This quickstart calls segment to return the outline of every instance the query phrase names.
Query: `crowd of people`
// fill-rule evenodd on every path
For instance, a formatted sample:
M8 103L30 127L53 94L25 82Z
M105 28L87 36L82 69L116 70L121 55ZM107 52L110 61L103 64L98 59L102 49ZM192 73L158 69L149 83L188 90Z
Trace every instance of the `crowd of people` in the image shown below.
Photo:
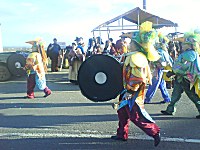
M200 60L199 56L200 52L200 34L197 30L185 33L183 37L170 39L166 36L152 28L152 23L147 21L140 25L140 30L135 32L123 33L115 43L111 37L104 43L100 37L89 39L87 49L82 37L77 37L69 48L67 46L68 52L66 57L69 64L69 73L68 77L70 82L74 84L78 84L78 71L82 63L91 56L100 54L109 55L118 60L123 54L127 54L123 61L123 81L124 89L120 94L117 110L119 121L119 125L116 135L111 137L112 139L126 141L128 138L128 132L129 120L131 121L148 135L154 138L154 145L157 146L160 142L160 128L145 110L144 105L151 102L158 88L160 89L163 100L159 103L169 103L166 110L162 110L161 113L165 115L174 115L176 111L176 103L180 100L182 92L185 92L189 98L195 105L199 113L195 118L200 119ZM45 72L47 72L47 57L51 59L51 72L57 72L59 67L58 60L60 54L61 48L54 37L53 43L48 46L46 54L41 40L37 40L32 43L32 53L27 57L25 69L26 69L28 75L27 82L27 98L34 99L34 89L36 85L41 90L45 93L44 97L49 96L52 92L46 84ZM173 87L173 91L171 96L167 91ZM127 43L125 38L130 38L131 42ZM146 87L148 88L145 94Z
M68 60L69 69L69 73L68 78L70 82L77 85L78 83L78 78L77 80L78 75L78 71L83 61L93 55L98 54L103 54L113 56L117 58L124 53L127 53L128 48L127 47L128 45L124 37L122 37L114 43L112 38L109 38L109 39L105 41L105 45L104 43L100 37L94 38L89 38L88 42L88 46L86 48L84 41L82 37L77 37L71 45L66 47L65 50L67 52L64 59ZM60 47L57 43L57 39L55 38L53 39L54 43L52 44L50 43L47 49L47 55L51 60L51 72L57 72L59 67L63 66L59 66L59 62L58 61L63 50Z

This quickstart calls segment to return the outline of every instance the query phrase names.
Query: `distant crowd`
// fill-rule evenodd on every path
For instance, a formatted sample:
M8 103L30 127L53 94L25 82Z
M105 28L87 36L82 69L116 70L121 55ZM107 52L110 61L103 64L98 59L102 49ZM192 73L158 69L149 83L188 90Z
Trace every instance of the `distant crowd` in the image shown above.
M115 43L112 38L107 39L109 40L104 41L99 37L94 38L94 37L89 39L87 47L85 45L84 41L82 37L76 37L76 38L72 44L63 49L61 47L58 43L56 38L53 39L53 43L50 43L47 48L47 55L51 60L51 72L55 72L59 71L59 68L68 68L69 66L69 78L70 82L77 84L78 84L77 79L78 71L80 66L84 60L93 55L98 54L104 54L112 56L117 59L119 59L122 55L123 54L129 52L129 44L126 40L127 37L122 35ZM179 41L170 40L165 44L165 48L173 60L176 58L181 51L181 42Z

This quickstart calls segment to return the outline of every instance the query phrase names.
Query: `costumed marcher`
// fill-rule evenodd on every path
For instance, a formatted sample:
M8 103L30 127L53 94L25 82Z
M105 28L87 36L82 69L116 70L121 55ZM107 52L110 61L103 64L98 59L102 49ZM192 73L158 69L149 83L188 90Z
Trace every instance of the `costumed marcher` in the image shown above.
M47 72L47 67L48 61L45 50L44 49L44 43L40 40L42 39L37 39L34 41L29 41L25 43L29 43L33 45L32 47L32 51L28 56L26 60L26 64L24 68L26 71L28 76L27 81L27 94L26 98L30 98L31 99L35 98L34 91L35 86L36 86L45 93L44 97L50 96L49 95L53 92L47 87L46 82L45 72Z
M53 45L51 42L47 48L47 57L50 57L51 61L51 72L57 72L58 70L58 61L60 53L61 48L59 44L58 45L57 40L55 37L53 40Z
M76 43L72 43L72 48L69 53L68 55L69 69L69 73L68 78L70 82L76 84L77 86L78 82L78 71L84 59L84 55L82 53L81 49L77 47Z
M158 61L152 62L150 67L152 71L153 76L151 86L150 84L146 93L145 99L145 103L150 103L158 88L160 89L163 99L160 103L167 103L171 101L171 100L170 96L166 87L166 81L170 82L171 80L171 79L166 77L166 73L167 69L171 70L172 65L173 61L169 54L168 55L167 45L169 40L168 39L168 38L163 35L161 34L163 33L158 33L158 41L156 41L155 47L160 55L160 59Z
M160 142L160 129L155 122L145 110L144 106L145 90L146 84L151 81L151 73L150 68L147 61L157 61L160 57L153 45L156 34L152 27L152 22L147 21L141 24L139 32L135 38L132 34L126 36L131 38L130 49L131 52L126 54L125 61L123 67L123 77L124 91L120 94L118 112L117 110L119 120L117 132L117 135L110 138L117 140L126 141L128 138L129 122L130 120L137 126L141 129L148 135L154 138L154 146L157 146Z
M171 98L171 102L170 103L165 111L164 110L160 111L165 115L174 115L176 111L176 105L177 103L180 99L183 92L187 93L186 94L189 98L195 105L199 113L195 118L200 119L200 60L199 56L200 52L199 44L200 40L200 35L195 33L196 32L187 32L189 33L185 33L183 38L182 39L182 52L174 62L172 69L172 72L168 72L166 76L170 76L175 75L175 79L174 86Z

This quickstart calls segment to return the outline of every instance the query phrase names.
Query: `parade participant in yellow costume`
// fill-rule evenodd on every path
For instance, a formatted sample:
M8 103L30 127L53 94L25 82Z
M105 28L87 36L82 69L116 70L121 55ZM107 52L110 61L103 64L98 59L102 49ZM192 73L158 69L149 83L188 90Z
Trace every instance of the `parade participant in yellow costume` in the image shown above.
M156 32L152 28L152 23L147 21L141 24L139 33L135 35L135 33L124 35L131 38L132 40L130 44L130 52L126 54L126 56L123 68L123 76L124 90L120 96L120 102L118 110L119 125L117 131L117 135L111 137L112 139L126 141L128 138L129 122L130 120L137 126L141 129L148 135L154 138L154 145L157 146L160 142L160 128L156 125L154 121L145 110L144 105L145 92L145 88L147 83L151 82L151 74L149 66L147 61L155 61L159 59L159 55L153 46L156 36Z
M32 51L28 56L26 60L26 63L25 68L27 72L28 77L27 80L27 95L26 97L31 99L35 98L34 92L35 84L41 90L43 90L45 94L44 97L46 97L50 95L51 94L51 90L47 87L46 82L45 72L47 72L47 64L48 62L45 50L44 49L44 43L39 39L35 39L37 40L25 42L32 44Z

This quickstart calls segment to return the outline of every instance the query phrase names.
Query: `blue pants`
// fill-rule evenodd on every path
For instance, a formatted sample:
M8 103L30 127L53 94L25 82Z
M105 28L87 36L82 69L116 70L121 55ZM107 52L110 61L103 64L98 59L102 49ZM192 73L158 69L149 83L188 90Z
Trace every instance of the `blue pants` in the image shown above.
M163 72L160 68L158 71L158 79L155 78L157 77L153 77L152 80L152 85L149 85L148 89L146 93L146 95L145 102L149 103L155 94L158 88L160 89L162 96L164 100L164 102L170 102L171 100L171 99L168 92L166 87L166 83L164 79L162 78L163 74Z

